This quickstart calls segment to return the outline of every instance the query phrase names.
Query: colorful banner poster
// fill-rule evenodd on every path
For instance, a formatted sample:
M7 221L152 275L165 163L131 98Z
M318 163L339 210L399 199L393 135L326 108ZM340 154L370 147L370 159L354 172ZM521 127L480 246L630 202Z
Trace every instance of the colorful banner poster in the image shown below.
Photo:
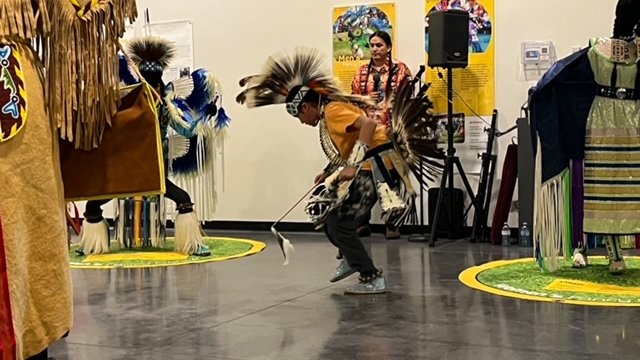
M189 76L194 69L193 32L193 23L189 20L180 20L176 21L169 21L149 24L148 32L152 35L160 36L172 42L176 48L176 54L175 58L163 74L163 81L168 82L173 81L181 77Z
M474 111L483 116L491 115L495 105L495 66L494 55L495 51L494 0L426 0L425 33L425 60L428 64L429 39L428 32L428 15L433 11L445 11L449 9L465 10L470 13L469 30L469 65L464 69L453 69L454 89L458 93L454 95L454 111L459 111L469 115L474 115L459 97L462 97ZM436 69L428 68L425 81L433 83L430 92L434 104L436 113L446 113L447 107L447 83L438 78L438 71L440 71L446 80L446 71L442 69Z
M396 24L396 14L395 3L383 3L378 4L338 7L333 9L333 69L334 75L340 82L341 87L345 92L351 93L351 82L360 66L370 61L369 36L377 31L385 31L391 36L392 42L396 44L395 36ZM396 57L396 48L395 45L392 49L392 56Z
M461 143L465 143L465 117L464 113L453 113L453 130L454 144ZM446 129L446 125L448 121L448 118L447 114L438 114L433 117L438 120L438 126L436 129L436 136L439 144L448 144L448 134Z

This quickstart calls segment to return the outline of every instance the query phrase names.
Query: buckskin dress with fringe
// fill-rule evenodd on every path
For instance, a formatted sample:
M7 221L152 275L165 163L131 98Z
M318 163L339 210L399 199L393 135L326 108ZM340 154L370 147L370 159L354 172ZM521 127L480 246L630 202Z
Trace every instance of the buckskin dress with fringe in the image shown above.
M0 54L3 58L0 81L0 120L2 134L0 138L0 222L0 358L5 359L24 359L41 353L54 342L62 338L72 327L72 290L69 266L65 209L58 151L58 128L62 129L62 138L77 140L77 146L98 146L101 130L117 105L117 41L124 31L124 19L136 17L135 0L74 1L64 0L7 0L0 2ZM79 83L86 85L83 89L76 88ZM72 3L82 4L82 10Z

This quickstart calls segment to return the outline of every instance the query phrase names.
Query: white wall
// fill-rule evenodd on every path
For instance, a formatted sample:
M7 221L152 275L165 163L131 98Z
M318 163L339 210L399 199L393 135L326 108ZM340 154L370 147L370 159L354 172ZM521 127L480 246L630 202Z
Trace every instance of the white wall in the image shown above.
M231 137L226 148L226 191L221 195L217 218L221 220L270 221L277 219L311 186L312 179L326 164L317 139L317 130L302 126L286 114L283 107L249 110L236 104L234 98L240 90L237 79L260 70L267 56L281 49L304 45L318 48L327 55L327 67L330 67L332 7L370 2L335 0L310 1L290 0L182 0L179 7L172 1L137 0L140 12L149 7L152 22L189 19L193 21L196 67L205 67L215 72L221 79L226 97L225 106L232 119ZM496 50L497 104L500 114L499 129L505 129L514 124L531 84L523 80L520 67L520 42L526 40L554 40L559 57L569 55L573 46L586 46L589 36L610 36L616 0L585 1L581 0L542 0L534 1L512 0L496 0L495 29ZM397 57L414 69L424 62L424 0L397 0ZM504 150L511 137L500 140L498 177L501 173ZM302 208L288 216L287 221L306 221Z

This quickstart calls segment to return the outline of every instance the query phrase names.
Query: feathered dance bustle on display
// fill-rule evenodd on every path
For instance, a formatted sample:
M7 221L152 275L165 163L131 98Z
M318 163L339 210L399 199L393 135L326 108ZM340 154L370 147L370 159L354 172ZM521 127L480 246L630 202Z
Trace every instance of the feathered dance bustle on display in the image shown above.
M151 36L135 38L133 38L126 43L126 49L127 53L135 64L138 65L144 61L157 62L164 68L166 68L176 55L176 48L170 41L159 37Z
M414 96L414 84L411 79L405 78L399 87L396 96L388 100L392 102L393 119L391 133L391 137L395 147L406 162L417 179L435 180L433 175L441 173L444 165L441 160L445 158L443 150L438 148L438 143L435 133L438 123L431 114L432 103L426 95L429 85L424 85Z
M328 100L339 100L370 105L376 105L369 97L346 94L338 86L330 72L323 68L323 58L316 49L302 48L296 48L293 53L284 51L270 56L262 73L257 75L248 76L240 80L240 87L248 87L235 98L237 102L251 108L285 103L290 90L297 85L301 85L309 87Z

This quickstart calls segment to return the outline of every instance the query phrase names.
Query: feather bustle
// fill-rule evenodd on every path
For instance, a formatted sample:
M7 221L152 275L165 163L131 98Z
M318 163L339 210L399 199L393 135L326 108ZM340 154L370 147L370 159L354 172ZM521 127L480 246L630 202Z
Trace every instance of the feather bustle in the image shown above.
M432 116L431 109L434 105L425 94L429 86L422 86L414 96L414 84L410 78L406 78L400 85L395 97L390 99L393 113L391 136L394 146L423 187L427 185L424 180L435 181L435 175L441 174L444 167L442 160L446 157L443 150L438 148L437 138L434 136L438 121Z

